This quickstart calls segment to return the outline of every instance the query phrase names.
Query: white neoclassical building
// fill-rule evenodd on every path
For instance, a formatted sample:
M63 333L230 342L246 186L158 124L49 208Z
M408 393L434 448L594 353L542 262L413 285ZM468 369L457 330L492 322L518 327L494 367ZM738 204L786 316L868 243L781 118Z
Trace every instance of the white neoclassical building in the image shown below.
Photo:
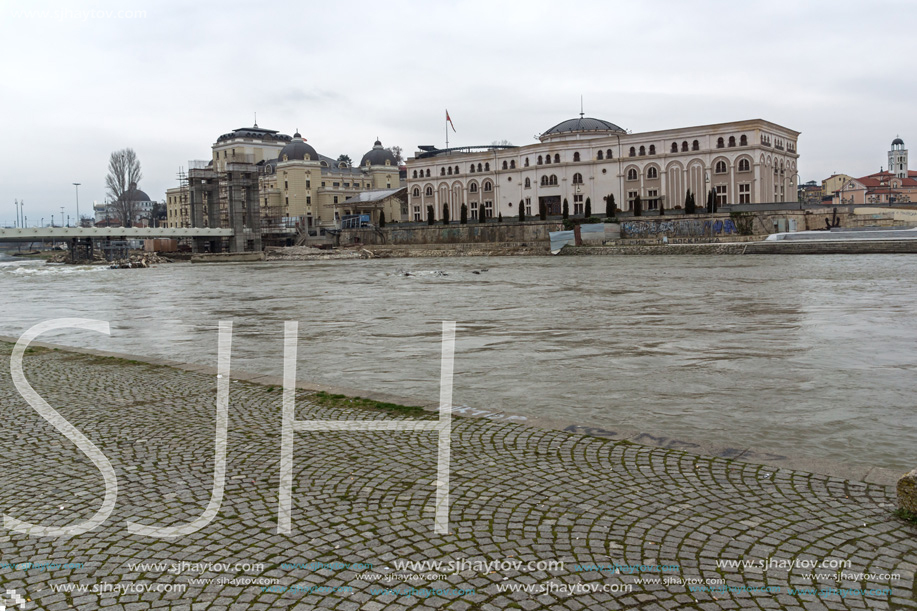
M797 131L760 119L632 134L611 122L582 116L559 123L541 134L537 144L515 147L488 146L441 149L424 145L406 164L410 220L425 220L427 206L432 204L437 219L442 217L444 204L450 211L450 218L458 219L462 203L468 204L470 217L476 218L482 208L488 216L518 217L520 204L529 216L537 215L542 202L550 215L560 214L565 198L571 214L581 214L588 198L594 214L604 214L606 196L613 194L619 210L628 210L639 193L645 210L683 208L687 189L694 193L697 205L703 208L707 191L715 191L718 205L797 201Z

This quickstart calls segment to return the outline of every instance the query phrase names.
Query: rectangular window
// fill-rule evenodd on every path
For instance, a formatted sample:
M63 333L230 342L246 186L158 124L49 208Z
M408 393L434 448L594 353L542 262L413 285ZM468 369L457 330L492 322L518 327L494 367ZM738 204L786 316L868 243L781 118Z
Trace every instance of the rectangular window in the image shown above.
M488 218L492 218L493 216L493 202L491 201L485 201L484 208L485 206L486 216Z
M342 184L344 188L348 188L350 187L350 183L346 182Z
M340 183L338 182L333 182L333 187L339 187L340 185Z
M326 185L325 181L322 181L321 183L321 187L325 187Z
M338 203L338 196L333 196L333 203L336 204Z
M471 205L471 210L470 214L472 219L477 219L478 217L478 203L476 202L472 202Z
M525 208L526 212L524 213L528 216L532 216L532 210L531 199L530 197L525 199Z
M647 190L647 204L646 206L647 210L657 210L659 206L658 190Z
M286 179L284 182L284 188L285 190L288 189L288 182Z
M418 206L414 206L413 211L413 219L416 223L417 222L421 221L421 216L420 207Z
M574 209L573 211L574 215L584 214L583 194L574 194Z
M307 179L306 182L306 188L309 189L311 188L311 181Z
M750 183L743 183L738 186L739 194L739 204L746 204L750 203Z
M311 196L306 196L306 202L307 204L311 204Z
M727 189L726 185L716 185L716 202L718 206L727 204L727 197L726 193Z
M632 209L633 207L634 200L636 199L637 195L637 191L635 190L631 190L627 192L627 197L628 209Z

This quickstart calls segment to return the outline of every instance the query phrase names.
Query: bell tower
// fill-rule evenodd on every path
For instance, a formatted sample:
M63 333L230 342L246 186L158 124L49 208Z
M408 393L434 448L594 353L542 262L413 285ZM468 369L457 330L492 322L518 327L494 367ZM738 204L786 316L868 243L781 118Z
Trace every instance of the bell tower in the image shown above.
M900 178L908 178L908 152L903 141L900 137L896 137L892 142L891 149L888 153L888 168L889 172Z

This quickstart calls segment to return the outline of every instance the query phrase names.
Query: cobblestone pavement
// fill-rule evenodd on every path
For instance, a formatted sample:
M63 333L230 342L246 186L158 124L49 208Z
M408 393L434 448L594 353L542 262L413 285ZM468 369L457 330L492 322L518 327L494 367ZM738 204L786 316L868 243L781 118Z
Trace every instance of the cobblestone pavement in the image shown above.
M175 525L197 518L209 502L213 477L216 376L164 367L37 348L25 356L25 373L39 394L99 446L115 467L119 485L116 507L107 521L94 531L71 538L36 538L0 529L0 591L29 598L28 609L342 609L756 609L916 609L917 528L893 517L893 491L886 487L578 435L480 419L457 418L453 428L450 533L433 534L436 465L435 432L304 432L296 434L292 534L277 535L281 389L237 380L231 384L226 492L218 516L207 528L174 541L128 534L126 520ZM9 344L0 378L0 512L44 525L63 525L94 515L103 500L102 475L82 453L31 409L13 388L8 367ZM298 391L297 418L358 419L418 418L379 410L328 408L310 404L310 392ZM403 567L402 562L427 560L453 565Z

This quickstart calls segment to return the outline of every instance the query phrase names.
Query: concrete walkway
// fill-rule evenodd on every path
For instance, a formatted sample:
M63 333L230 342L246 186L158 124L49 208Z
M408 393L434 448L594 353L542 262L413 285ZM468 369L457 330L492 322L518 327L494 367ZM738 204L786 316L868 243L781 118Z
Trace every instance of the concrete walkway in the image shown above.
M274 379L252 376L231 382L226 490L217 518L201 530L173 541L128 534L127 520L173 526L199 518L210 500L213 481L216 378L203 367L180 368L37 348L25 356L25 374L36 391L103 451L117 474L118 498L111 516L96 530L71 538L38 538L0 529L0 594L8 608L21 595L31 609L398 609L916 609L917 527L895 518L892 487L565 432L481 419L455 417L452 435L450 532L442 536L432 532L438 475L435 432L300 432L295 435L292 533L277 534L282 392ZM10 345L4 343L0 393L0 510L7 516L44 525L63 525L90 517L100 508L104 492L101 473L78 449L28 406L12 385L9 366ZM310 403L311 390L297 391L297 419L435 419L435 414L405 414L371 409L324 407Z

